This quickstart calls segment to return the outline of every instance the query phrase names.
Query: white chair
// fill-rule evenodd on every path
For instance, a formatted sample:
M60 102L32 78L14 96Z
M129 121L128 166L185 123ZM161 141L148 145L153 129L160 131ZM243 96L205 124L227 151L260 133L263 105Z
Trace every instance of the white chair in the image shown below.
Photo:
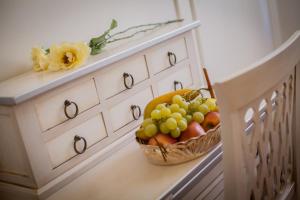
M293 36L272 53L253 65L232 77L221 82L217 82L214 86L217 97L220 110L222 123L221 126L224 155L223 159L224 163L224 184L225 200L231 200L292 199L290 198L300 199L300 110L300 31L297 31Z

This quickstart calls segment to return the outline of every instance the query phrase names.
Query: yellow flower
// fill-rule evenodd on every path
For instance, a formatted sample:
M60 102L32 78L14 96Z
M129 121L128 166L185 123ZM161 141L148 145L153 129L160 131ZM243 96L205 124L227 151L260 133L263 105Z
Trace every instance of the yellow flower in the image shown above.
M58 45L54 45L50 47L50 55L49 53L50 63L48 69L51 71L57 71L61 69L65 69L63 70L74 68L80 66L85 62L87 58L90 53L90 49L85 43L81 42L77 43L62 43L59 47Z
M33 64L33 69L36 71L43 71L48 69L49 62L49 58L46 54L45 50L44 50L40 48L32 48L32 52L31 52Z

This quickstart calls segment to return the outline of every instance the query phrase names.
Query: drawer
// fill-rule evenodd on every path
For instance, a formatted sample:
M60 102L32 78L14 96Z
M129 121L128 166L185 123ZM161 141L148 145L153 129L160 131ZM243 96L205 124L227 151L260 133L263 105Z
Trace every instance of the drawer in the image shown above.
M134 56L127 59L114 64L107 69L102 70L96 78L96 82L98 87L100 88L101 94L106 99L115 95L127 89L131 88L135 85L148 78L149 77L148 72L146 65L144 56Z
M46 144L50 157L50 158L54 168L75 156L83 152L84 148L84 140L86 140L86 149L88 150L91 146L95 144L107 136L106 130L104 124L103 119L101 114L97 114L97 115L91 118L79 125L71 129L50 141ZM75 142L75 136L83 137L81 139ZM75 151L75 147L76 149L78 152Z
M65 106L66 108L66 112L68 116L72 118L76 112L76 108L75 103L77 106L78 114L98 104L99 104L99 100L96 89L95 84L93 79L83 82L71 87L67 87L60 90L58 92L47 94L43 96L36 101L35 102L35 106L36 110L39 120L42 131L48 130L49 129L69 119L68 118L65 113ZM66 100L72 103L69 105L64 105Z
M187 65L177 70L177 71L170 75L164 78L160 81L159 80L157 84L159 96L167 92L176 90L175 89L175 88L178 89L184 88L191 87L193 84L193 80L191 70L189 65Z
M218 178L218 177L222 177L223 171L223 161L219 161L212 169L207 168L210 169L204 177L196 177L196 182L192 185L188 186L192 188L183 196L179 198L183 200L196 199L197 197L202 198L208 194L212 189L217 184L220 182L224 183L220 180ZM215 180L219 180L220 181L216 181L215 183Z
M109 109L109 113L113 129L115 131L135 120L133 116L133 112L135 112L136 116L138 116L138 109L136 109L132 110L131 106L134 105L139 106L141 111L140 115L142 119L144 108L149 101L153 99L153 94L151 88L149 87L125 100Z
M146 53L146 58L148 67L151 68L152 74L156 74L161 71L166 69L183 60L188 58L188 56L186 44L184 36L179 38L176 38L166 43L161 44L150 50Z

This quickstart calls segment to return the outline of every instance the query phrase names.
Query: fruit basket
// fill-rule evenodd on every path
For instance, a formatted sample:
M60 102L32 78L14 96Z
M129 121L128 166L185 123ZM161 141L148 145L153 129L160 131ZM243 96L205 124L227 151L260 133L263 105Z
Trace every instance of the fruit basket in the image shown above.
M172 165L181 163L195 159L209 152L215 145L219 143L221 139L220 124L220 118L215 98L207 97L203 97L201 90L182 89L157 97L148 103L144 111L144 120L141 126L136 132L136 139L149 162L159 165Z
M172 165L181 163L189 161L197 158L209 152L215 145L219 143L221 139L220 130L219 125L213 129L209 130L205 136L201 136L192 138L186 141L180 142L173 144L169 144L161 146L157 146L149 145L141 143L137 140L141 148L149 162L158 165Z

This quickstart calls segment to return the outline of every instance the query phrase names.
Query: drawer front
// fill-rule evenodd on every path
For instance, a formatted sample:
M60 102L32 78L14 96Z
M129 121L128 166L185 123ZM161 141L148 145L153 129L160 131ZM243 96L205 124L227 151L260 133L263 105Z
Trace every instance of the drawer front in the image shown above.
M141 113L141 118L140 116L141 119L143 115L143 111L146 105L149 101L153 99L153 94L151 88L149 87L125 100L109 109L109 112L111 121L113 128L114 132L115 131L129 123L135 120L133 117L133 115L131 107L132 105L136 105L140 107ZM137 117L137 110L135 110L135 113Z
M200 180L198 176L197 178L200 181L197 181L195 185L191 185L191 189L182 197L180 197L180 199L185 200L196 199L197 197L201 199L202 198L204 198L212 189L217 184L221 181L222 183L222 181L217 178L223 175L223 161L219 161L203 178L202 176ZM220 180L218 181L214 182L216 181L214 180Z
M184 88L191 87L193 84L193 80L191 70L189 66L190 65L186 66L182 67L184 68L179 69L174 73L170 75L158 82L158 91L159 95L161 95L165 93L170 91L174 91L176 89L181 89L181 85Z
M84 148L84 140L82 139L77 141L74 147L75 136L83 137L86 141L86 149L87 149L107 136L106 130L104 124L101 114L97 114L97 115L93 117L79 125L73 128L61 135L48 142L46 145L48 150L53 167L56 167L61 164L79 154L75 151L75 147L79 152L82 152Z
M67 115L69 115L69 117L73 117L76 112L76 108L75 103L78 108L78 113L80 113L98 104L99 104L99 100L94 82L94 80L92 79L76 85L70 88L66 88L52 95L43 96L35 102L35 106L40 123L42 131L49 129L67 120L68 119L65 113L65 102L67 100L72 103L68 106L66 108Z
M134 56L132 57L114 64L107 69L103 70L96 78L97 85L100 88L101 94L106 99L134 86L149 77L148 72L146 65L144 56Z
M172 40L167 43L164 43L155 47L147 52L146 55L147 64L153 73L156 74L161 71L170 67L174 64L175 64L185 59L187 59L188 55L186 45L185 39L184 37L180 37ZM176 58L176 63L175 60L175 56Z

